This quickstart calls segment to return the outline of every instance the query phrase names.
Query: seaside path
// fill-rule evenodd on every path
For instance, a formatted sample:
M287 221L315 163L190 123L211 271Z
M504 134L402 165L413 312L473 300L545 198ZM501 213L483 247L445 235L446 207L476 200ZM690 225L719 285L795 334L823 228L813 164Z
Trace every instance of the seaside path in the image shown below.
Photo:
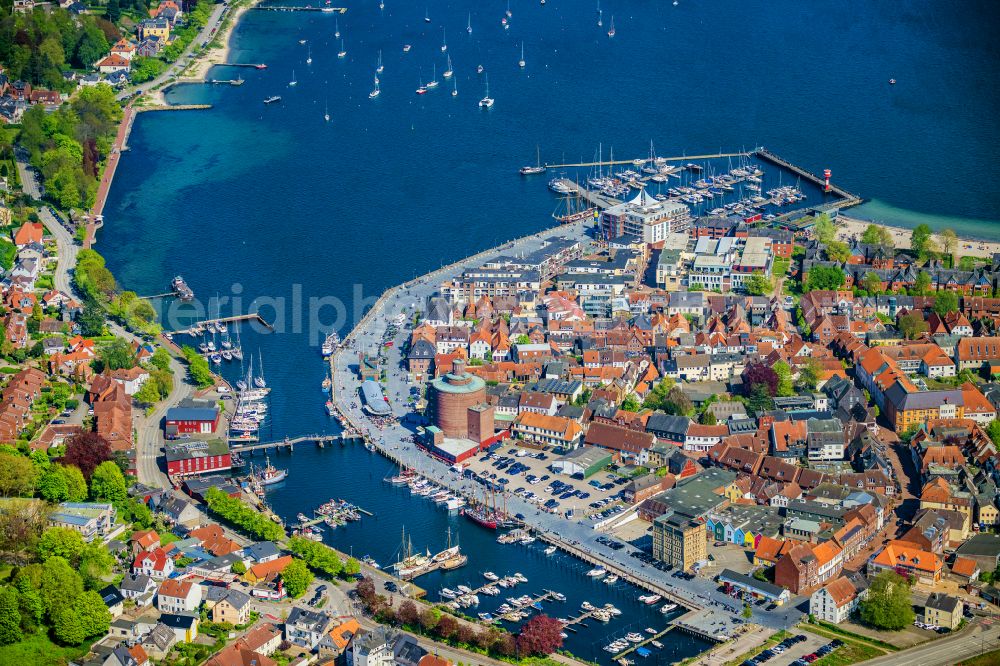
M472 494L477 486L449 472L447 467L420 452L411 440L411 432L398 424L380 430L363 414L358 396L360 383L352 365L361 351L374 351L381 347L384 333L397 313L422 309L426 299L435 294L441 281L481 264L485 257L477 255L403 285L378 305L378 309L355 329L346 342L348 348L335 357L335 399L343 412L389 455L435 482L467 495ZM722 608L730 608L734 618L738 611L732 599L720 591L712 581L702 578L682 582L629 556L631 549L613 550L596 541L599 534L589 523L577 522L544 512L516 496L508 494L506 498L508 512L524 514L527 525L576 545L629 574L680 594L694 604L721 612ZM393 406L396 416L401 417L407 413L405 402L410 388L402 362L401 351L409 333L404 326L397 334L393 346L387 349L385 394ZM790 604L770 612L755 609L753 621L772 629L787 629L802 619L802 611ZM511 242L493 251L489 255L529 253L542 247L542 238L535 236ZM587 239L586 229L581 225L568 225L549 230L545 238L569 237Z
M216 5L206 24L198 35L172 64L157 77L145 83L130 87L118 94L117 99L122 100L152 90L178 74L182 69L188 65L192 51L203 43L210 40L230 9L229 2Z

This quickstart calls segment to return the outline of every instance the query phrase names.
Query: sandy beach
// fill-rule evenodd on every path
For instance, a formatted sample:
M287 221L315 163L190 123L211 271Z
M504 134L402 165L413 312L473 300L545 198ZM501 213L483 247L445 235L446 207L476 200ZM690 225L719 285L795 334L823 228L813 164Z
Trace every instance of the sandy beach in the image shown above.
M959 237L955 253L957 257L970 256L989 258L996 253L1000 253L1000 242L971 239ZM860 238L867 227L871 222L848 217L841 214L836 221L838 240L846 241L855 236ZM889 230L892 234L896 248L906 249L910 248L911 229L886 225L880 225Z
M213 42L217 41L221 45L209 48L186 68L179 80L184 81L200 81L205 79L210 69L214 66L228 61L230 50L229 43L233 32L245 12L260 0L254 0L241 5L234 10L224 20L224 28L213 38Z

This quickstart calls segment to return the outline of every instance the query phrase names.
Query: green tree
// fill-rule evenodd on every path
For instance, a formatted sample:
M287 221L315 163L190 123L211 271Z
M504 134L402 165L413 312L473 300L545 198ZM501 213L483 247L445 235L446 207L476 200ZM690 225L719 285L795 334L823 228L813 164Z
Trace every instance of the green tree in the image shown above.
M814 235L821 244L828 244L835 239L836 230L828 215L826 213L816 216L813 228Z
M37 484L37 491L40 496L47 501L55 503L68 500L69 492L66 478L57 465L52 467L41 475Z
M306 564L301 560L295 559L285 567L281 574L281 578L288 593L293 598L298 598L306 591L313 578L313 575Z
M825 252L828 260L840 263L844 263L850 258L851 254L849 246L845 243L838 241L831 241L825 245Z
M162 347L158 347L154 352L150 360L151 365L161 370L166 371L170 370L171 357L168 351Z
M18 496L30 496L34 494L38 472L35 466L29 458L15 453L0 452L0 495L5 497Z
M134 399L139 403L145 405L153 405L161 399L161 395L158 383L151 378L146 381L134 395Z
M806 286L806 291L821 290L836 290L843 286L845 282L845 275L842 269L836 266L824 266L820 265L809 268Z
M862 242L868 245L880 247L886 250L890 250L894 248L894 243L891 232L883 226L873 224L869 224L863 233L862 238Z
M80 595L75 604L76 610L79 616L84 637L96 636L106 634L109 628L112 618L99 593L95 591L87 591Z
M122 338L117 338L100 350L100 357L103 362L104 367L112 370L132 368L135 364L135 354L130 344Z
M14 587L0 587L0 645L9 645L21 641L23 637L22 628L22 620L20 609L18 592Z
M784 361L777 361L772 367L778 378L777 396L786 397L794 395L794 389L789 365Z
M947 228L940 231L938 235L942 250L953 262L953 256L958 243L957 235L954 230Z
M187 345L182 348L183 354L188 363L188 370L192 380L201 388L205 388L214 384L214 379L207 360L203 357L195 350Z
M246 567L243 562L238 560L234 562L231 566L231 573L238 575L243 575L246 571Z
M664 377L658 384L654 386L644 401L643 406L653 409L662 409L669 393L674 387L676 382L671 377Z
M52 617L57 609L73 603L83 593L83 584L80 576L69 564L66 559L56 556L45 561L40 572L40 594L47 614Z
M816 391L820 380L821 369L817 360L811 358L799 367L799 372L798 383L805 389L809 391Z
M113 23L117 23L121 16L121 8L119 0L109 0L106 9L106 18Z
M350 577L360 574L360 563L356 558L350 557L344 562L342 574L345 576Z
M913 286L911 290L911 294L917 296L925 296L929 294L931 290L931 277L926 271L920 271L917 275Z
M104 578L111 573L115 562L114 558L103 543L93 542L86 545L81 552L78 568L83 578L85 586L90 589L99 589L104 587Z
M759 296L769 293L773 287L771 281L763 272L758 270L753 272L750 277L745 280L745 288L749 294Z
M899 630L911 624L914 619L909 585L905 579L894 572L884 571L876 576L870 585L867 598L859 604L859 615L862 622L880 630Z
M774 402L765 384L760 383L753 386L747 400L747 407L756 415L757 415L774 408Z
M77 562L84 548L85 543L81 534L69 528L52 527L44 531L38 543L37 552L39 558L43 563L54 557L62 558L71 563Z
M78 610L72 606L61 606L53 613L53 632L56 638L60 643L68 645L77 645L81 643L85 640L86 636L82 618Z
M87 336L98 336L103 335L106 317L104 312L96 302L92 301L88 301L79 317L79 321L81 328L83 334Z
M995 419L987 425L986 431L995 445L1000 447L1000 420Z
M127 499L127 483L118 465L112 461L105 461L96 468L91 478L91 497L96 500L100 500L117 504Z
M631 395L626 396L621 405L621 409L627 411L635 412L639 410L641 406L638 400L634 394L629 394Z
M941 291L936 294L934 298L933 311L942 316L946 314L958 311L958 307L959 302L957 294L951 291Z
M743 611L742 609L741 615L744 619L749 620L752 616L752 607L748 604L744 604Z
M702 415L700 420L703 425L717 425L717 418L714 412L710 410L706 410Z
M868 271L862 280L861 287L870 295L876 295L882 291L882 281L878 274L873 271Z
M924 257L927 246L930 241L933 232L927 224L920 224L913 229L911 235L911 249L920 257Z
M679 386L674 386L668 393L665 401L663 402L662 407L668 414L683 416L691 416L694 412L694 406L690 399Z
M152 80L158 76L166 69L167 65L164 61L157 58L149 57L137 57L133 59L131 74L133 83L141 83Z
M906 339L915 339L929 330L929 326L927 322L920 313L912 311L898 317L897 324L900 331Z
M521 334L515 337L515 344L523 345L532 343L530 339L526 334Z

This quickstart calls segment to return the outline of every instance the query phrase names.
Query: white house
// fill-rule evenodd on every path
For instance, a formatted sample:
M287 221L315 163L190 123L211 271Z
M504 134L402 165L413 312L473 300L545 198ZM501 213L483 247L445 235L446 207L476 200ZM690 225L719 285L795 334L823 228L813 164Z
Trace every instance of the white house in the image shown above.
M171 613L194 612L202 602L202 587L190 581L182 581L171 579L163 582L158 590L156 604L158 609L164 613Z
M809 612L821 620L833 623L839 624L848 618L858 605L867 595L867 588L858 589L855 582L845 576L841 576L815 591L810 597Z

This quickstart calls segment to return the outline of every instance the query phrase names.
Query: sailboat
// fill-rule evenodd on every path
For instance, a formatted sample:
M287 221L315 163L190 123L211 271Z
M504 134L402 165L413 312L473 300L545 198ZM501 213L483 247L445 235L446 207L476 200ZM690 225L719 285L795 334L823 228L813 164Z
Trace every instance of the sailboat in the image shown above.
M524 45L522 40L521 51L521 57L518 64L521 69L525 68L526 63L524 57Z
M378 64L376 69L376 73L380 73L379 74L383 72L384 68L382 61L382 53L381 48L378 52Z
M297 82L294 70L293 69L292 76L292 77L288 85L291 86L296 86Z
M458 95L457 86L457 79L453 79L453 83L454 85L453 90L451 94L454 98Z
M339 30L339 20L335 18L335 32L334 34L335 38L340 38L341 34Z
M426 23L430 23L431 21L428 10L425 7L425 19L424 19Z
M467 32L468 34L472 34L471 18L471 13L470 11L468 18Z
M449 79L452 77L453 73L451 60L449 55L447 59L447 69L443 72L443 76L445 79Z
M380 0L379 6L380 10L384 10L384 2Z
M330 115L328 109L328 99L325 103L325 107L324 118L325 122L329 122L330 120Z
M436 79L436 64L434 64L432 72L432 79L425 85L428 90L438 87L439 83Z
M261 389L266 388L266 382L263 375L263 369L262 356L259 351L259 358L260 374L252 380L256 387Z
M426 94L427 90L426 86L423 84L422 79L422 75L420 78L420 84L418 88L416 90L416 94L421 95Z
M608 36L612 38L615 36L616 30L615 32L614 21L614 16L612 15L610 28L608 32Z
M521 175L530 175L542 173L546 172L546 167L540 165L540 149L536 144L536 166L525 166L521 167L520 172Z
M443 52L447 51L446 36L446 32L444 27L442 27L442 42L441 51Z
M344 46L344 41L345 40L341 39L341 50L338 52L337 57L342 59L345 58L347 53Z
M480 100L479 105L482 108L491 108L496 100L490 97L488 85L488 73L485 78L485 82L486 92L485 96Z
M374 78L374 89L370 92L369 97L370 99L374 99L380 95L380 89L379 84L380 82L377 74Z
M506 16L509 18L512 17L512 13L510 9L510 4L509 0L507 2Z
M307 65L312 63L311 50L311 46L310 46L308 51L308 55L306 61Z
M601 9L598 9L598 20L597 24L599 27L603 26L603 13Z

